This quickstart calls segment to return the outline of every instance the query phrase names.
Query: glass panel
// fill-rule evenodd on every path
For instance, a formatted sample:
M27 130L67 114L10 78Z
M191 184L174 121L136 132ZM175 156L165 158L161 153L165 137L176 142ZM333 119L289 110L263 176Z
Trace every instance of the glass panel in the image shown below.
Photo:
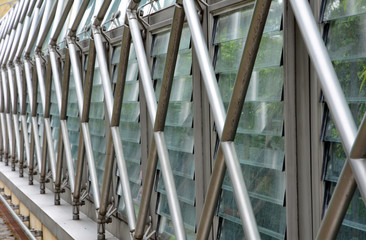
M176 189L177 189L178 196L180 201L193 205L195 204L195 184L194 180L183 177L177 176L175 175L174 177ZM162 176L160 172L159 176L158 181L157 191L166 195L166 191L164 185L163 177Z
M327 46L331 59L334 60L356 59L366 56L366 46L365 42L366 38L366 34L364 22L366 21L366 15L357 15L359 16L354 16L337 20L330 23L330 27L327 40Z
M168 150L170 163L171 163L171 167L174 174L175 175L184 177L192 179L194 178L194 168L195 170L194 161L194 155L191 153L186 153L178 151ZM161 171L159 162L157 168Z
M125 88L123 97L123 101L126 102L136 102L138 101L139 93L139 85L137 81L134 82L130 81L132 82L126 82L125 84ZM116 73L115 75L117 75Z
M192 78L191 76L188 76L184 77L176 77L173 82L170 97L169 102L174 102L191 101L192 95ZM158 101L159 99L160 93L162 81L163 80L159 79L157 80L156 81L156 89L155 94Z
M366 102L366 85L364 84L366 80L366 59L356 59L358 60L343 61L341 60L333 61L333 65L344 93L348 102Z
M281 29L282 14L282 1L272 1L270 13L261 42L245 100L235 139L236 150L240 163L262 239L285 239L286 225L286 209L283 205L285 201L286 177L284 170L284 146L283 127L284 123L283 84L284 74L282 64L283 33ZM217 75L219 88L227 110L234 89L237 72L241 59L243 50L253 11L253 5L251 4L244 8L221 15L215 19L214 32L215 57L214 62ZM218 211L219 221L218 239L244 239L240 218L233 194L230 180L227 173L222 188L222 193ZM216 148L214 154L218 154Z
M170 34L170 32L164 32L166 33L159 34L154 36L154 42L153 46L152 55L153 56L164 54L166 54L168 50L168 46ZM188 49L190 46L190 36L191 38L190 31L188 27L189 26L185 26L182 31L182 36L180 41L179 50Z
M237 11L226 14L220 15L217 21L216 31L214 38L214 44L233 40L246 38L248 31L253 12L253 7L254 6L250 5ZM281 26L282 12L282 0L272 0L270 11L268 15L265 27L264 32L279 31Z
M166 140L166 142L168 149L172 150L185 152L190 153L192 153L194 144L193 130L192 128L178 127L174 127L166 126L164 131L164 135Z
M276 67L274 68L267 68L255 71L253 71L252 75L245 100L247 102L255 101L266 102L281 101L282 94L283 76L283 67ZM219 77L219 86L221 95L224 102L229 103L231 99L232 92L235 85L236 76L236 72L229 73L221 73Z
M145 16L151 14L160 10L168 7L174 4L176 2L173 0L157 0L155 1L151 1L151 3L143 7L142 10L143 16ZM141 6L148 2L148 0L143 0L140 2L140 6Z
M351 16L364 13L366 12L366 1L364 0L327 0L324 15L324 20L327 21L332 20L343 17Z
M164 133L169 154L169 158L174 176L178 196L188 239L195 239L195 230L196 226L195 219L195 198L196 194L194 176L194 171L195 167L193 151L194 144L193 127L192 76L191 78L192 58L192 52L190 48L190 35L189 28L184 27L181 39L174 76L169 102ZM155 94L158 100L161 92L162 79L164 71L170 32L165 32L153 36L152 54L153 60L153 75L155 86ZM159 202L157 209L159 215L159 231L158 235L159 239L168 239L175 238L170 216L169 211L167 211L168 204L166 198L166 193L161 173L159 173L158 182L156 190L158 192ZM157 168L160 169L160 164Z
M169 126L190 127L192 127L193 115L193 102L185 102L181 103L169 103L167 116L166 121L166 125Z
M235 140L235 143L238 156L241 164L261 167L279 170L282 171L284 164L284 141L283 137L274 136L256 135L250 135L237 133Z
M258 230L260 231L261 235L264 234L271 236L278 239L284 239L286 230L286 208L280 205L275 204L270 202L251 198L251 201L254 213L258 226ZM232 192L224 190L222 192L222 204L220 204L219 212L219 216L236 223L241 224L239 213L236 206L235 199Z
M121 121L130 122L137 122L140 114L140 109L139 102L132 102L130 103L123 103L122 106L121 118L120 119ZM126 88L125 91L127 90Z
M347 157L343 149L342 144L338 143L331 143L329 148L327 167L325 179L327 181L336 182L338 181L338 177L340 174L342 170Z
M127 122L121 122L120 126L119 130L120 129L121 138L126 141L128 141L138 143L140 142L140 130L139 123Z
M274 32L272 33L264 34L262 38L257 57L255 64L255 69L266 67L271 67L280 66L282 55L282 47L283 39L282 32ZM242 55L243 51L244 44L244 40L240 39L241 40L237 40L221 43L219 45L219 49L217 55L216 68L216 72L231 72L238 69Z
M173 76L183 76L190 75L191 71L192 61L192 54L190 50L185 50L187 51L180 51L178 54L175 72ZM164 55L159 55L155 57L155 61L154 65L153 76L154 79L159 79L163 77L164 69L165 68L166 54L162 54Z
M278 204L282 206L284 202L285 192L285 174L284 172L266 168L263 168L246 165L241 165L243 174L247 189L251 197ZM228 175L226 173L225 181L224 179L223 189L230 191L232 191L231 183Z
M180 202L181 211L185 228L189 231L194 231L196 223L195 208L195 207L186 203L182 202ZM165 195L164 194L160 194L159 202L157 212L160 215L167 218L167 219L171 220L170 214L169 211L168 201ZM169 234L174 235L174 231Z
M141 150L140 139L141 137L139 120L140 112L139 94L138 69L137 61L133 59L135 55L133 45L131 44L127 75L122 106L122 110L120 118L120 124L119 128L121 136L123 151L129 173L128 176L129 177L132 195L136 214L138 213L142 191L141 185L143 176L142 177L141 164ZM118 69L118 65L120 53L120 47L114 49L113 57L115 58L113 69L113 76L112 78L114 83L116 82ZM119 183L117 190L117 194L121 196L118 210L124 218L126 218L125 205L123 201L122 190ZM119 176L118 171L116 176Z
M364 102L362 103L350 103L349 106L352 114L357 126L361 123L363 117L366 110L366 103ZM329 115L328 114L328 118L326 126L326 130L324 140L327 141L340 142L340 138L333 121Z

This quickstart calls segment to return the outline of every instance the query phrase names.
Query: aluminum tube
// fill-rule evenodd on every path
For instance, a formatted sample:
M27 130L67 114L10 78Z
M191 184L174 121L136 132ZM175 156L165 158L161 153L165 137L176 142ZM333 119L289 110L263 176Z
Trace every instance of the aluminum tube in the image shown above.
M185 15L181 1L176 1L169 39L166 63L164 67L164 72L162 80L162 84L158 103L156 121L154 127L154 131L164 131L166 118L174 75L177 59ZM142 239L144 234L145 224L149 211L148 211L153 190L154 184L154 179L158 160L157 155L155 140L153 139L150 145L148 159L145 176L143 180L143 190L141 199L138 220L136 226L135 239Z
M60 115L61 113L62 95L62 93L61 88L62 90L61 83L61 76L59 68L57 64L57 60L56 53L54 49L50 49L49 53L50 55L52 70L54 81L53 81L54 83L57 101L59 113Z
M264 28L270 7L272 1L264 0L258 0L255 5L253 14L246 41L235 83L227 115L221 140L221 142L234 141L242 111L244 103L254 66L259 47L262 37ZM226 169L223 151L219 148L212 174L204 205L202 214L197 233L197 239L207 239L209 236L213 218L221 191L221 187L224 179Z
M83 94L82 79L80 65L79 61L77 58L77 54L74 41L67 41L68 44L70 56L70 59L73 72L72 72L74 77L75 85L76 89L77 99L79 110L80 115L83 111L83 98L84 98Z
M131 12L127 12L130 28L131 34L135 48L134 48L136 53L139 69L139 73L141 78L144 91L150 119L154 126L156 116L157 108L157 103L152 83L152 79L148 63L147 62L144 46L142 39L138 22L135 15Z
M4 69L1 70L2 80L1 78L2 84L3 98L4 104L4 108L5 112L9 112L10 108L9 110L9 95L7 89L8 89L7 86L7 75Z
M14 43L15 32L14 28L11 32L9 39L9 45L6 46L6 50L4 56L3 63L5 64L7 63L11 48Z
M35 45L36 43L36 47L40 47L41 48L46 37L48 33L49 29L46 30L48 24L50 25L53 20L54 20L54 16L57 8L57 3L53 1L46 1L45 3L45 7L43 16L42 17L40 29L38 32L38 36Z
M43 112L45 111L46 101L46 95L45 82L43 72L41 59L39 55L36 55L35 59L36 65L37 74L38 78L38 84L40 91L42 106Z
M161 170L163 177L164 182L164 186L167 191L167 196L169 203L169 210L173 220L174 229L175 233L175 237L178 239L186 239L186 236L184 228L184 224L182 220L182 216L181 214L180 207L174 182L173 174L172 173L169 159L165 159L162 161L160 161ZM168 150L165 143L164 132L154 132L154 138L156 142L157 151L159 156L159 159L165 156L168 156ZM169 188L170 194L168 191Z
M21 69L20 69L21 67L17 64L15 64L16 81L18 92L19 93L18 96L20 104L20 108L22 111L23 107L23 89L22 78Z
M223 151L225 157L225 161L230 177L233 188L235 198L242 222L246 239L260 239L260 237L251 205L250 199L246 188L241 169L238 157L236 154L234 142L221 142L220 144Z
M341 174L334 192L322 221L316 237L317 240L331 240L336 239L339 230L342 224L343 220L353 196L357 186L353 176L351 168L349 162L347 162L342 170Z
M50 164L52 174L53 182L55 182L56 178L56 158L54 149L53 144L52 134L51 131L50 118L44 118L45 130L46 140L48 148ZM44 148L47 146L43 146Z
M17 28L14 40L14 44L13 42L12 47L10 54L9 61L13 61L15 54L16 51L15 51L19 43L19 42L23 28L23 24L21 23L20 23Z
M29 141L27 125L26 118L27 118L26 115L22 115L21 118L21 122L23 130L24 145L25 147L26 153L27 163L28 167L30 163L30 150Z
M100 67L101 76L101 80L103 85L105 101L106 106L109 119L112 119L113 107L113 95L111 85L110 77L107 64L107 59L106 57L100 32L98 30L94 29L93 28L93 33L96 51L97 53L97 60Z
M5 157L7 153L8 155L8 142L9 142L8 140L7 133L5 113L0 113L1 121L1 127L3 139L4 140L3 143L4 155Z
M111 127L111 131L116 155L118 168L120 175L123 194L124 201L126 205L126 209L128 220L129 227L131 231L134 231L136 226L136 220L130 187L129 182L127 168L125 160L123 153L123 149L120 135L119 130L119 126L115 127ZM111 83L108 70L107 61L100 33L94 29L93 30L94 39L97 55L97 60L99 64L101 73L101 77L104 91L105 101L110 122L113 116L113 95L110 82Z
M8 138L9 144L8 142L9 150L9 158L13 152L13 142L12 125L11 115L12 114L8 113L6 115L6 119L7 127L6 125L8 132Z
M184 9L186 13L189 27L191 31L193 40L205 86L214 117L217 131L221 140L225 122L226 114L220 93L218 87L216 77L211 63L201 26L193 0L183 0ZM247 239L256 239L260 238L251 204L245 187L243 188L234 190L235 197L240 215L245 235ZM229 169L230 177L232 184L236 187L246 186L242 175L241 168L234 167L239 164L235 147L223 146L224 155L231 158L225 158L226 164Z
M336 126L342 141L343 146L347 155L350 156L352 147L357 135L357 129L343 92L325 46L318 29L308 2L304 0L290 0L291 5L296 19L301 32L309 54L319 78L320 83L326 100ZM339 229L350 200L343 197L344 193L351 194L354 183L356 181L364 202L366 198L366 161L362 159L350 159L348 161L353 171L354 179L351 173L348 169L347 162L342 172L340 178L344 182L338 183L330 204L328 208L338 213L331 212L328 210L319 230L317 237L319 239L331 239ZM335 214L340 217L335 219L326 216L330 214Z
M11 109L9 109L9 112L13 112L11 113L16 114L14 111L15 107L15 99L14 94L15 96L14 82L14 77L13 79L14 73L14 69L12 67L8 67L7 69L8 77L8 82L10 97Z
M34 137L35 147L37 159L38 164L39 172L41 172L42 162L42 157L40 148L39 135L38 126L37 117L32 117L32 125L34 133Z
M211 104L216 126L217 132L221 140L222 133L224 126L225 121L226 113L220 93L217 83L215 74L206 45L205 39L203 35L202 29L194 3L192 0L183 0L184 9L186 14L189 27L192 34L192 38L198 60L202 74L208 97Z
M68 133L67 124L66 120L60 120L60 124L62 133L62 138L64 146L65 153L66 155L66 162L68 170L69 176L69 181L71 193L73 193L75 188L75 174L74 170L73 161L71 150L71 146Z
M16 58L20 58L20 57L23 52L26 42L27 36L28 38L28 33L30 29L30 18L31 17L27 16L24 21L24 29L23 27L22 32L20 37L19 46L18 45L16 50L15 57Z
M2 46L3 46L1 50L0 59L0 61L1 65L5 64L4 60L4 56L8 45L9 39L9 35L10 34L6 35L4 42Z
M86 152L89 169L89 173L90 175L92 188L93 192L94 202L96 209L99 209L100 203L100 191L99 191L97 175L96 170L95 163L93 155L93 151L91 141L88 123L81 123L82 134L83 136L85 147L85 152Z
M29 100L29 104L31 112L32 112L33 104L33 86L31 80L32 82L32 77L30 63L28 61L24 61L25 71L27 89L29 94L28 95Z
M175 229L174 228L177 239L186 239L185 231L181 213L171 168L169 160L168 152L163 150L166 146L165 140L158 131L154 136L158 152L160 164L163 166L164 164L164 170L162 171L165 187L167 193L170 211L173 221ZM137 58L144 91L149 114L152 125L155 125L156 115L157 111L157 107L155 95L152 85L151 74L148 66L143 44L138 23L136 17L133 13L129 12L127 13L128 17L130 26L131 34L135 48ZM165 146L159 146L159 144L163 145ZM175 203L178 202L178 205Z
M357 129L343 92L325 46L318 29L308 2L305 0L290 0L291 5L293 10L309 54L318 75L321 86L326 100L336 126L341 138L346 154L349 156L354 141L356 137L356 133ZM355 171L356 179L360 180L361 186L363 186L366 178L366 175L358 175L360 169L366 169L366 164L360 164L358 166L359 170L354 169Z
M124 201L126 206L126 210L128 219L128 224L131 232L135 229L136 225L136 217L133 204L129 181L127 168L124 157L123 150L119 128L120 127L111 127L111 132L113 140L115 147L115 151L117 158L117 162L119 174L121 181L122 188Z
M19 127L19 122L18 115L16 114L14 114L13 117L14 130L15 136L16 146L17 152L17 156L19 160L20 157L20 140L21 142L20 138Z
M27 226L25 226L23 222L17 215L14 211L9 205L8 203L0 193L0 198L3 203L11 214L16 221L17 222L28 237L29 239L34 240L38 240L34 236L30 231Z

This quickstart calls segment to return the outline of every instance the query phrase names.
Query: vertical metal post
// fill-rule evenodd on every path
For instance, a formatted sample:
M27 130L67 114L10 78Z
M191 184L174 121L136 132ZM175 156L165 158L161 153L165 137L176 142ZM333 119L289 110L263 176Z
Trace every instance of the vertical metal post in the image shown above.
M176 1L175 7L168 46L167 57L163 76L162 83L157 110L156 119L154 127L154 132L158 132L164 130L170 95L176 64L184 21L184 16L185 16L182 4L182 1ZM144 234L145 222L146 221L153 188L155 174L158 162L156 144L153 137L149 150L149 152L146 173L143 182L143 190L141 199L138 219L136 227L135 239L142 239Z
M166 189L169 208L173 221L175 236L178 239L186 239L185 231L179 202L172 172L163 132L155 132L154 136L158 153L160 165L161 165L164 184ZM156 120L157 106L156 100L152 84L152 80L145 53L138 22L136 16L136 11L128 9L127 14L128 20L130 25L131 33L139 66L140 74L148 108L149 115L152 125L155 125Z
M304 0L290 0L291 5L300 30L304 39L308 52L319 78L320 83L326 100L342 142L343 146L348 157L350 156L351 150L357 135L357 129L343 92L323 41L321 37L308 2ZM365 159L354 159L350 158L346 163L343 169L327 211L321 224L317 237L317 239L334 239L340 227L347 209L351 200L355 187L355 181L356 181L362 197L365 202L366 196L366 163Z

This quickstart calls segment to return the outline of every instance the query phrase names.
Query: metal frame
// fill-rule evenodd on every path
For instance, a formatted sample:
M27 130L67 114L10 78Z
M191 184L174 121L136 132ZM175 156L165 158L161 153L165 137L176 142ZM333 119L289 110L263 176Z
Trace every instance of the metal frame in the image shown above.
M121 52L116 90L113 97L105 40L111 45L100 26L112 0L104 1L93 23L92 38L89 43L89 58L87 74L84 79L80 62L79 47L76 36L76 30L90 1L68 1L62 13L62 1L55 1L52 8L51 1L22 0L0 21L0 57L1 73L0 96L0 125L1 129L0 160L10 161L13 171L19 159L19 175L23 176L24 161L29 168L29 183L33 184L34 156L37 157L42 192L44 192L46 173L46 159L50 160L50 167L55 188L55 204L60 204L60 197L68 180L74 206L73 219L79 219L79 206L83 204L87 191L81 192L82 170L86 153L94 196L94 205L98 212L98 239L104 239L105 224L110 222L115 209L111 200L110 191L115 159L117 164L127 210L129 229L135 239L143 239L151 204L152 191L158 155L160 161L177 239L185 239L185 231L164 138L165 119L179 43L185 12L192 35L195 69L202 71L203 85L208 95L208 100L204 95L204 91L196 92L203 102L195 110L206 110L210 105L221 143L212 176L220 176L212 179L207 194L202 193L200 207L196 209L198 217L205 197L197 238L206 239L212 231L211 226L226 163L232 180L246 238L255 240L259 236L233 143L238 117L249 80L252 66L244 64L244 60L254 64L253 56L245 58L247 47L256 50L259 35L247 42L238 76L246 76L241 79L241 88L235 87L234 97L240 96L237 107L231 104L226 118L211 62L207 45L202 27L201 18L206 22L216 10L234 8L244 3L238 0L222 1L208 1L214 3L198 10L200 5L192 0L178 0L175 6L147 17L141 23L136 11L139 1L132 0L126 15L127 24L119 29L123 31ZM364 141L366 137L366 113L358 132L353 120L308 4L305 0L291 0L287 2L292 8L317 73L325 96L349 159L344 169L318 234L317 239L331 239L335 237L343 219L357 183L364 200L366 196L365 177L366 173ZM145 134L144 147L146 151L143 163L146 167L139 215L136 221L120 134L119 125L128 57L131 38L135 44L141 79L141 107L146 105L147 115L143 117ZM95 56L100 64L106 106L108 138L105 170L101 195L98 187L88 123L92 82L95 60ZM157 105L152 85L151 75L140 28L146 25L145 31L151 32L166 25L172 25L168 51L169 62L165 65L163 87L168 91L162 91ZM76 175L73 168L66 113L70 67L72 67L76 86L81 129ZM51 75L55 84L57 103L60 115L60 126L59 147L56 152L53 146L49 114ZM67 39L67 47L63 74L61 70L62 57L56 43L67 16L75 20ZM312 166L304 173L292 175L290 171L297 171L303 166L298 157L295 162L286 162L287 182L295 179L300 186L313 189L314 185L302 185ZM40 148L36 102L38 83L40 88L43 109L45 116L43 153ZM299 229L292 229L286 233L288 237L304 237L298 217L307 221L312 218L303 218L299 209L294 214L293 205L287 205L288 221L292 218ZM51 25L52 20L57 25L49 42L49 55L46 61L40 51L47 34L38 34ZM308 110L297 110L299 102L286 108L297 112L293 115L287 113L286 120L295 119L306 111L313 111L311 102ZM297 89L297 80L290 82L287 75L286 101L297 97L296 93L290 93L291 89ZM27 127L26 104L27 91L31 109L31 141L30 145ZM287 126L286 131L293 129L297 135L304 131L303 126L297 122ZM286 154L303 154L304 148L299 147L300 140L296 139L296 152L286 150ZM69 178L62 183L62 170L65 159ZM257 0L256 9L260 5L264 11L271 1ZM296 57L298 46L288 49L288 57ZM289 197L291 204L303 204L302 200ZM211 138L209 130L202 130L205 141ZM201 86L199 80L199 72L195 72L195 86ZM287 193L296 191L293 184L287 184ZM31 59L30 52L36 44L35 59ZM173 13L173 20L162 17L165 13ZM212 153L202 149L203 160ZM251 30L255 24L262 26L262 21L252 21ZM196 175L207 171L200 166ZM301 157L308 158L317 151L312 149L312 153ZM298 79L298 75L289 70L289 74ZM296 193L298 199L305 193L301 191ZM16 109L18 96L20 101L20 109ZM312 224L311 230L316 232L316 224ZM312 87L306 94L314 94ZM229 124L229 119L235 119L234 124ZM285 137L287 142L295 135ZM298 64L284 63L288 67ZM210 118L206 112L200 116ZM21 133L19 127L18 116L21 121ZM149 37L145 45L151 43ZM202 144L202 148L210 148ZM152 127L153 133L148 132Z

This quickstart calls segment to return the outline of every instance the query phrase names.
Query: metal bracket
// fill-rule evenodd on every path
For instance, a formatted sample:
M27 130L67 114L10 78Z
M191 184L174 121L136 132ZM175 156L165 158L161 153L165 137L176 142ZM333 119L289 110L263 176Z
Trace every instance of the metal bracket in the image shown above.
M150 239L154 234L155 234L156 230L153 230L151 233L150 231L152 227L151 215L150 217L149 215L149 225L143 236L143 239L146 240Z

